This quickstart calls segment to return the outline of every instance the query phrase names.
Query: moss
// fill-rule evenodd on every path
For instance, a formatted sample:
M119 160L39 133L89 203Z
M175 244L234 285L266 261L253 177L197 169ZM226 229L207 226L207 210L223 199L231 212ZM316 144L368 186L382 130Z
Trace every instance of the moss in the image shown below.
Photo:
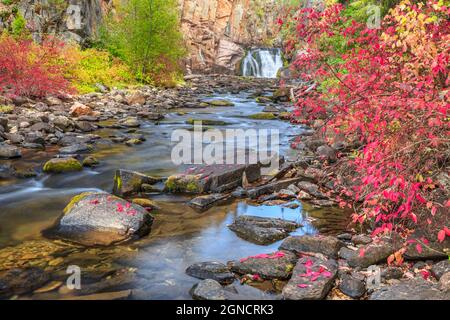
M267 113L263 112L261 113L257 113L249 116L249 118L256 120L272 120L277 119L276 115L272 113Z
M69 213L73 206L88 196L94 193L90 192L86 192L75 196L70 200L69 204L65 207L63 211L65 215L66 214Z
M192 181L190 182L186 185L186 191L190 192L191 193L199 193L201 192L200 188L196 182Z
M235 106L235 104L230 101L223 99L215 99L217 100L212 100L205 102L212 106L221 107L228 107Z
M0 113L10 114L11 113L14 111L14 107L6 105L0 105Z
M76 171L81 171L83 167L79 161L73 158L69 158L65 159L52 159L46 162L43 168L44 172L51 173L64 173Z
M202 189L197 180L197 176L192 176L186 175L188 176L172 176L168 178L165 184L165 189L170 192L175 193L185 193L183 192L192 193L201 193Z
M122 186L122 180L120 176L120 174L116 173L115 177L114 178L114 185L116 186L116 190L118 191L121 190Z

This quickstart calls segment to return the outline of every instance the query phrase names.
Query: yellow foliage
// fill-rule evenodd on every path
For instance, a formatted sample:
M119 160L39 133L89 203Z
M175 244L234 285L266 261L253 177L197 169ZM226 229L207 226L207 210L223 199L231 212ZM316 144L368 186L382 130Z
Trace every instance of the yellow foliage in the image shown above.
M70 79L74 86L80 94L94 92L98 90L97 83L109 87L122 87L135 83L134 77L128 66L118 59L111 56L108 52L90 48L92 49L81 50L77 45L67 45L64 50L64 58L67 64L66 72L65 76Z

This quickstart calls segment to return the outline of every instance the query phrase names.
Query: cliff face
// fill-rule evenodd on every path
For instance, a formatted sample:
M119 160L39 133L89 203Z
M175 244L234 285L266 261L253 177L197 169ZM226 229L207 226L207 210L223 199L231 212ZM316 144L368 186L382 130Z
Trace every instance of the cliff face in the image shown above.
M187 69L195 72L200 70L204 72L217 71L234 72L237 62L241 60L245 53L245 48L253 46L272 46L276 29L275 21L278 14L278 5L276 0L180 0L181 20L181 27L190 53L186 63Z
M186 60L186 68L188 72L234 72L237 62L241 60L245 53L245 48L253 46L271 46L274 39L276 27L275 22L278 12L278 0L179 0L181 23L181 29L185 39L189 54ZM40 40L42 34L59 34L62 38L82 42L94 35L102 19L103 15L113 7L113 0L71 0L63 1L41 0L21 0L9 6L4 5L0 1L0 30L4 27L11 24L13 17L12 8L17 7L21 13L26 19L35 39Z

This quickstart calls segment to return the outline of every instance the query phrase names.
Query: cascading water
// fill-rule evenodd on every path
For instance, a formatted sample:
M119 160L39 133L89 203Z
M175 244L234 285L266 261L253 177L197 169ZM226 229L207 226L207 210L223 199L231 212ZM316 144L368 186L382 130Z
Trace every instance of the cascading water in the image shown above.
M278 72L283 66L282 56L281 49L265 49L254 49L249 51L247 55L242 62L242 76L251 76L261 78L276 78Z

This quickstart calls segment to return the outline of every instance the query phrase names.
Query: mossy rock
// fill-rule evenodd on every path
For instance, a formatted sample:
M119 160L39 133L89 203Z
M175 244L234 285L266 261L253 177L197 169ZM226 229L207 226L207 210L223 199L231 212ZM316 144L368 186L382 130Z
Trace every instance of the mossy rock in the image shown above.
M143 198L136 198L132 200L132 203L136 204L145 208L150 208L156 210L160 209L160 207L153 201L149 199Z
M80 171L83 169L82 164L77 160L73 158L64 158L60 159L52 159L46 162L43 168L44 172L49 173L64 173Z
M273 98L264 96L260 96L256 98L255 101L260 104L269 103L273 102L272 101L272 99Z
M94 157L90 156L84 159L82 165L85 167L94 167L100 164L99 160Z
M196 123L194 122L200 122L201 120L202 125L211 126L221 126L230 125L227 122L219 120L201 119L193 119L191 118L186 121L186 124L193 125Z
M165 191L173 193L193 193L197 194L203 192L203 186L199 180L199 177L195 175L176 175L168 178L165 184Z
M259 120L273 120L277 119L277 116L273 113L267 113L263 112L261 113L257 113L249 116L250 119Z
M10 114L14 111L14 107L13 106L5 105L0 105L0 113L6 114Z
M290 112L282 112L278 114L278 118L282 120L290 120L292 116L292 113Z
M212 100L205 102L212 106L219 107L231 107L236 105L232 102L228 100L222 99L214 99L216 100Z
M74 205L88 196L89 196L94 193L90 192L86 192L78 195L74 196L63 210L64 214L67 214L72 209Z
M137 139L131 139L129 140L128 140L124 143L129 146L139 145L143 143L141 140Z

